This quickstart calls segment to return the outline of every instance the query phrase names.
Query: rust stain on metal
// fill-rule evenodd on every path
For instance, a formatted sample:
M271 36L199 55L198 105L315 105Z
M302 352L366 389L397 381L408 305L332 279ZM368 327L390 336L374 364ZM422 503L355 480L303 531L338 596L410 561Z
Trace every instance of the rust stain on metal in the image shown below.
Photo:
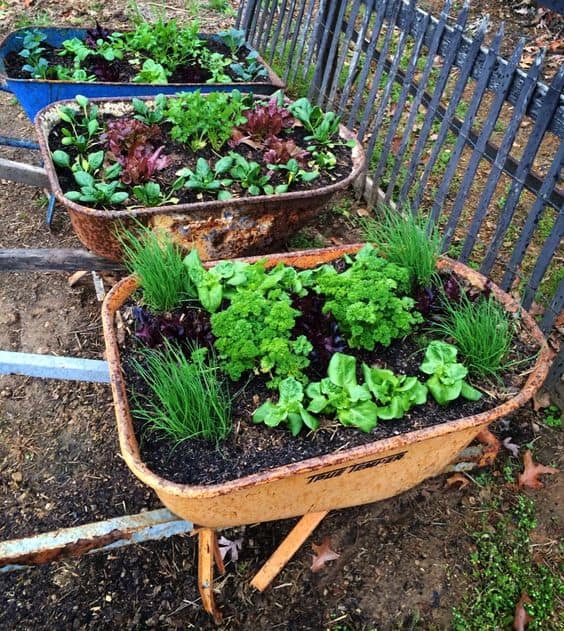
M11 565L16 565L33 566L68 558L81 556L91 551L108 545L117 541L131 539L133 533L116 529L106 534L90 537L86 537L64 544L30 553L31 552L25 552L0 559L0 567ZM55 531L52 534L54 538L59 531ZM13 543L17 543L16 539Z

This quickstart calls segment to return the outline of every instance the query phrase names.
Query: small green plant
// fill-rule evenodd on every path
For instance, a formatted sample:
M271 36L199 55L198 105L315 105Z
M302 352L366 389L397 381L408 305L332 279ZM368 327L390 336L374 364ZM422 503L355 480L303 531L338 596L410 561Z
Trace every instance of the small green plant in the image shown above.
M265 194L282 193L287 192L287 185L279 185L275 187L269 184L270 179L270 175L263 172L260 164L254 161L247 160L244 156L232 152L230 155L233 161L233 165L229 172L232 178L239 183L243 189L247 189L250 195L255 196L259 195L264 192Z
M203 158L198 158L196 164L196 169L192 170L186 167L180 170L176 174L177 176L183 178L185 187L198 192L207 192L215 194L219 200L226 200L231 198L231 193L221 188L230 186L234 181L229 178L223 177L231 168L234 161L232 156L225 156L216 162L212 169L207 161Z
M294 181L311 182L319 177L319 171L307 171L301 168L298 161L294 158L292 158L285 164L268 164L267 167L273 171L285 171L287 174L287 181L286 190ZM287 192L282 190L280 186L276 187L276 192Z
M232 128L246 121L242 113L248 104L239 91L233 91L228 93L216 92L204 96L198 91L178 95L173 99L168 99L164 112L167 119L172 123L171 136L180 142L187 142L192 150L196 151L203 148L208 144L216 151L220 150L231 136Z
M275 403L267 401L254 411L252 420L256 423L264 423L270 427L276 427L281 423L286 423L294 436L298 435L304 425L313 430L317 429L318 423L314 416L307 411L303 404L304 396L304 392L302 384L290 376L279 383L279 400Z
M403 214L387 207L379 219L365 218L361 222L364 236L369 242L377 243L380 250L387 260L408 269L413 287L426 288L432 286L436 273L436 264L441 251L441 237L436 226L431 226L428 220L409 211Z
M22 48L18 54L26 60L26 64L22 67L23 71L31 74L32 78L38 78L43 79L47 78L48 72L48 61L42 55L46 49L42 44L46 38L46 34L34 29L26 32L23 39Z
M319 106L315 106L306 98L301 98L291 104L289 109L292 113L304 126L304 127L311 135L306 136L306 140L311 140L321 145L328 146L335 143L335 139L338 135L340 121L340 117L333 112L323 112Z
M562 429L562 412L557 405L551 405L545 410L544 421L546 425L555 429Z
M256 81L262 78L268 78L268 73L266 69L262 64L258 58L258 52L253 51L247 55L244 63L233 63L230 65L230 69L236 77L243 81Z
M225 45L229 48L230 52L233 57L237 54L238 50L245 45L245 30L240 30L233 28L227 29L229 30L219 32L218 36Z
M167 74L163 66L152 59L146 59L143 63L141 70L137 73L133 79L133 82L138 83L160 83L167 84Z
M427 400L427 387L420 382L416 377L410 377L403 375L396 375L390 370L379 368L372 368L363 363L362 369L365 382L369 390L379 404L377 411L378 419L387 420L402 418L407 411L415 405L425 404Z
M523 606L531 617L526 629L537 631L563 628L562 610L558 611L558 602L564 593L564 582L558 574L557 569L543 563L532 550L531 533L536 527L534 500L519 494L512 502L512 506L501 515L494 507L485 513L480 531L470 533L476 549L470 556L470 589L464 598L461 606L453 610L453 630L458 631L478 630L483 631L495 631L513 628L515 609L523 593L527 594L531 601Z
M74 173L74 177L77 183L80 187L80 191L67 191L64 196L72 201L79 201L100 206L118 204L125 202L129 196L127 192L119 189L121 185L120 181L102 182L96 181L94 177L89 173L80 170Z
M446 299L443 302L445 311L445 315L434 327L436 331L451 339L460 351L471 374L484 378L497 379L499 375L507 366L506 358L512 342L514 329L507 313L501 304L496 301L493 296L479 298L473 302L463 293L459 302L455 303Z
M292 340L291 335L296 319L300 312L291 306L291 299L287 293L278 288L266 287L261 292L252 282L238 288L227 308L211 315L212 333L217 337L215 345L223 362L224 369L232 380L238 380L246 370L252 370L273 375L268 387L276 387L281 379L291 376L299 380L304 380L303 371L309 364L308 356L312 349L312 345L303 335Z
M89 99L82 95L76 95L75 100L80 109L79 111L68 106L64 106L59 109L58 114L61 121L70 125L70 127L63 127L61 131L62 136L61 143L64 146L74 146L80 154L84 154L94 143L100 130L100 124L98 120L98 107L90 104Z
M356 358L342 353L335 353L332 357L328 366L327 377L318 382L312 382L307 387L306 392L311 401L307 409L315 414L324 413L335 413L336 417L343 425L355 427L365 432L370 432L377 425L378 408L372 400L371 393L367 386L358 384L356 374Z
M132 99L132 105L135 113L134 118L149 126L154 124L158 124L162 122L164 118L164 109L167 103L167 99L165 95L157 95L154 100L154 106L150 107L142 100L135 98Z
M468 371L466 367L456 361L457 351L456 347L438 340L433 340L426 349L424 360L420 367L421 371L431 376L425 384L436 401L441 405L445 404L456 399L460 396L473 401L478 400L482 394L465 381Z
M339 273L331 266L325 266L315 276L314 291L327 298L322 312L332 314L339 324L350 347L373 350L377 343L388 346L392 340L409 333L414 325L422 320L419 312L412 312L414 300L406 295L409 289L409 275L406 269L379 257L373 247L368 244L359 251L349 267L343 273Z
M120 238L124 255L124 262L127 270L138 278L140 285L143 290L143 301L153 312L167 312L177 307L184 297L196 297L196 291L191 283L181 254L178 249L167 235L157 233L143 226L137 226L137 231L125 230Z
M225 438L231 430L231 400L228 392L224 385L216 358L205 348L192 348L188 358L182 349L170 342L165 342L164 350L156 350L145 348L141 350L141 360L134 360L135 370L148 387L150 395L137 395L136 399L139 407L133 410L134 415L144 422L146 430L157 432L177 443L187 439L201 438L217 442Z

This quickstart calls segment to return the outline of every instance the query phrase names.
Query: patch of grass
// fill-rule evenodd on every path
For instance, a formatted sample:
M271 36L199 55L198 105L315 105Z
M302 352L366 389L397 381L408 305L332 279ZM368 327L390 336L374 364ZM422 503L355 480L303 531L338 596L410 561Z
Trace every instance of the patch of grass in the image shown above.
M135 416L144 422L146 430L159 432L176 443L187 439L200 438L216 441L223 439L231 430L231 402L228 390L225 387L216 357L204 348L192 349L190 361L177 345L167 342L163 350L155 350L147 348L142 349L142 360L134 362L134 367L149 389L151 396L137 395L135 403L143 406L134 410Z
M369 241L377 244L385 257L391 262L409 269L412 283L420 287L425 288L430 286L435 275L436 264L441 248L441 237L435 226L431 226L428 219L420 215L415 215L408 209L404 214L390 209L385 209L381 217L376 219L366 218L361 221L363 236Z
M229 0L208 0L208 8L219 12L224 14L229 15L233 14L234 12L228 1Z
M150 309L156 312L163 312L173 310L185 296L195 297L196 293L191 284L186 267L183 263L183 256L177 247L167 235L157 233L145 227L140 227L137 235L127 229L120 238L124 255L124 263L128 271L137 277L143 291L143 300Z
M564 619L557 609L557 601L564 593L564 582L556 571L534 558L531 547L530 535L536 526L534 501L523 495L519 495L510 510L501 514L493 510L484 514L480 531L472 533L476 551L470 556L472 589L465 595L461 606L453 611L453 630L458 631L495 631L512 628L515 608L522 594L526 593L532 602L524 606L533 619L526 628L534 631L562 628Z
M513 337L513 327L503 306L492 297L485 298L481 297L472 302L463 294L459 303L454 303L444 299L445 314L442 320L435 325L435 329L451 339L464 358L465 365L473 375L482 378L496 379L507 366L505 359L510 348Z
M563 424L562 419L562 412L557 405L550 405L545 411L544 422L546 425L555 429L561 429Z
M48 11L39 11L30 14L26 13L21 13L15 16L13 25L15 29L23 28L31 26L46 26L51 24L52 20Z

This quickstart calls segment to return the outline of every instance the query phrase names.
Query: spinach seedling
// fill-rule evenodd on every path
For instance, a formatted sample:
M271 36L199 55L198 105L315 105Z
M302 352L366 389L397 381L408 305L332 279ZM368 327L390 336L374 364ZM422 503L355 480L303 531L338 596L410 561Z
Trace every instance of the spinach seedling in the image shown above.
M218 199L223 200L231 198L231 192L220 189L231 185L234 180L227 178L221 178L221 176L227 173L232 166L234 160L229 155L216 162L212 169L205 158L198 158L195 171L186 167L178 171L176 174L179 178L183 178L185 187L195 191L217 193Z
M132 188L132 193L136 200L146 207L157 207L169 203L174 204L178 203L179 199L173 196L176 189L171 190L166 196L161 190L159 183L149 181L142 184L137 185Z
M75 146L81 155L87 151L90 146L95 143L98 131L100 130L100 124L98 120L98 107L94 105L90 105L89 99L82 95L78 95L74 98L80 109L80 113L70 107L66 106L61 107L58 112L60 119L64 122L69 124L71 128L63 127L61 131L62 135L61 142L63 146Z
M256 162L247 160L242 155L230 152L230 157L232 157L234 165L230 170L230 174L233 179L239 182L243 189L247 189L250 195L255 196L259 195L263 192L268 195L276 193L283 193L287 191L287 185L280 185L275 187L268 183L271 175L262 173L261 165Z
M152 59L147 59L143 62L142 69L133 77L132 81L136 83L144 83L155 84L159 83L164 84L168 83L167 72L163 66Z
M28 62L22 68L22 70L31 74L32 78L38 78L43 79L47 78L49 66L47 60L41 56L46 49L42 46L42 42L46 39L46 35L38 30L34 29L26 31L23 40L22 50L18 54Z
M309 428L313 430L317 429L318 423L314 416L307 411L303 404L304 396L303 386L299 381L292 377L287 377L280 382L279 387L279 400L275 403L267 401L253 412L253 423L263 423L270 427L276 427L281 423L286 423L291 431L292 435L296 436L301 430L304 424Z
M286 190L291 186L294 181L311 182L319 177L319 171L307 171L301 168L298 161L294 158L292 158L285 164L267 164L268 168L274 171L287 171L287 181ZM281 187L277 185L276 190L277 193L286 191L279 190Z
M223 43L229 48L230 52L233 57L237 54L238 50L245 45L245 30L238 30L234 28L230 28L229 30L219 32L218 36Z
M243 81L255 81L264 78L268 78L268 72L258 59L258 52L252 51L246 58L244 64L240 63L233 63L230 65L230 69L237 78Z
M118 190L122 184L116 180L108 183L104 182L97 182L92 175L83 171L78 171L74 173L74 178L80 187L80 191L68 191L65 195L70 201L78 201L98 205L112 205L124 203L128 198L128 192Z
M426 349L424 360L419 369L425 373L431 375L426 384L438 404L443 405L461 396L472 401L478 400L482 396L480 392L471 386L465 381L468 371L464 365L456 362L457 352L456 346L437 340L433 340Z
M150 108L145 102L137 98L133 98L132 101L133 108L135 113L134 118L149 126L161 123L164 118L164 109L166 106L167 100L165 95L160 94L155 97L154 102L154 107Z

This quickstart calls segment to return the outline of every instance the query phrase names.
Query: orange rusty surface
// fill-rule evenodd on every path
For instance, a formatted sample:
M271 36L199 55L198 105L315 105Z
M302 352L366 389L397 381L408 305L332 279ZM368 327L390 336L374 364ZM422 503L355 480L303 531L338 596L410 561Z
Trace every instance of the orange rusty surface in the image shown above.
M48 145L48 134L57 121L52 118L62 103L73 104L72 100L49 105L37 115L35 123L39 144L52 191L58 200L68 211L74 231L85 246L96 254L119 262L122 258L121 246L116 235L123 226L131 226L134 221L165 230L179 246L185 249L197 249L203 260L227 258L271 250L316 217L335 193L345 189L363 173L365 166L365 155L362 147L358 141L352 149L353 169L347 177L335 183L306 191L297 191L274 195L264 195L157 207L120 210L103 210L91 208L71 201L65 197L61 188ZM109 99L90 99L103 109L105 103L110 107L122 106L124 112L133 110L130 102L119 98ZM356 139L352 132L341 125L339 134L343 140Z
M0 566L19 565L29 566L42 564L67 558L81 556L91 551L108 545L117 541L130 539L132 536L132 531L122 531L117 529L108 533L91 537L84 538L57 546L31 553L25 553L17 554L2 558ZM54 531L51 535L55 536L58 532Z
M516 410L531 398L544 381L553 355L534 319L527 312L521 312L527 333L541 346L537 361L521 391L513 398L483 413L330 454L308 459L219 484L203 485L188 485L171 482L154 473L142 461L131 420L114 324L114 314L138 286L134 277L128 277L116 285L107 296L102 307L102 318L121 450L124 458L133 473L156 492L165 506L177 515L206 527L225 527L272 520L357 505L391 497L412 487L427 478L438 474L490 423ZM300 267L311 267L357 251L364 244L357 244L323 249L247 259L253 261L265 257L272 264L281 261ZM444 258L439 263L439 269L451 269L478 287L483 287L486 281L482 275L457 262ZM494 286L491 292L511 311L520 310L515 300Z

